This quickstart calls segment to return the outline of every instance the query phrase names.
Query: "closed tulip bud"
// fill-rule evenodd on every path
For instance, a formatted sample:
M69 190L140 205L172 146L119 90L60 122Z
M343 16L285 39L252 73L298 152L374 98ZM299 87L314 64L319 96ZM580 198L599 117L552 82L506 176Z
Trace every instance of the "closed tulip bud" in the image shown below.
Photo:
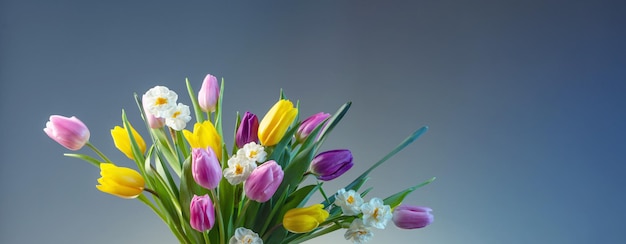
M328 181L336 178L340 176L347 171L353 166L353 157L350 151L346 149L338 149L336 150L326 151L315 156L311 163L310 168L310 172L316 176L320 180L324 181Z
M434 217L431 213L432 209L425 207L414 206L406 205L400 205L394 209L392 219L396 226L403 229L411 229L422 228L430 224L434 221Z
M203 187L207 189L214 189L218 186L220 181L222 177L222 171L220 163L217 157L211 147L207 147L206 149L200 148L192 148L192 175L196 183Z
M285 214L283 218L283 224L284 228L291 232L296 233L304 233L309 232L318 227L320 223L324 222L329 216L329 212L323 209L323 204L317 204L304 208L296 208L288 210Z
M123 167L118 167L110 163L101 163L100 166L101 172L101 176L98 180L99 185L96 186L100 191L114 195L122 198L131 199L140 195L144 189L144 185L145 183L143 177L136 171L132 169Z
M213 75L207 74L198 93L198 101L199 105L204 112L214 112L218 101L220 88L218 84L217 78Z
M129 159L134 160L134 157L132 149L131 141L126 130L119 126L115 126L111 131L111 135L113 139L116 148L126 155ZM144 154L146 150L146 146L145 142L135 129L134 129L131 124L130 129L134 139L138 146L141 154Z
M150 128L156 129L161 128L165 125L165 118L159 117L157 117L148 111L149 105L147 102L149 99L147 99L145 93L142 97L142 103L144 110L147 122L148 122Z
M292 101L281 99L270 109L260 122L258 134L259 139L262 145L267 146L272 146L277 144L283 137L289 127L295 119L298 112L298 109L294 107Z
M303 121L302 122L300 126L296 132L296 140L300 142L304 140L318 125L329 117L330 117L330 114L326 113L320 112L309 117Z
M236 133L236 144L240 149L246 144L250 142L258 142L258 130L259 124L257 116L249 112L245 112L244 116L243 116L239 126Z
M190 203L190 224L192 228L200 232L203 232L209 230L214 226L215 220L215 211L214 206L212 201L208 195L200 196L194 195Z
M244 187L245 193L247 197L258 202L265 202L269 200L273 195L282 182L284 175L282 169L273 159L262 164L252 171L252 172L244 183Z
M222 140L216 129L212 123L208 120L201 123L195 123L193 130L193 132L187 130L183 130L183 134L185 138L189 143L192 148L205 148L209 146L211 147L221 162L222 152Z
M90 132L83 122L73 116L70 118L58 115L51 115L48 122L46 124L46 128L43 129L46 134L52 139L66 148L75 151L81 149L88 141L90 136Z

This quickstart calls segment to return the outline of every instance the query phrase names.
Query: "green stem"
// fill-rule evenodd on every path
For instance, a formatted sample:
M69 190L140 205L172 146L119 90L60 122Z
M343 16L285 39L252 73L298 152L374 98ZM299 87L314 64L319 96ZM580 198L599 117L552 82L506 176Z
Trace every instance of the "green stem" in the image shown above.
M282 222L281 224L276 225L269 230L264 234L262 238L263 240L267 240L272 233L281 226L282 226Z
M208 235L208 231L204 231L203 233L204 241L205 239L205 244L210 244L210 242L211 244L210 239Z
M243 206L240 210L238 214L238 215L237 219L235 223L235 227L243 227L243 225L240 225L242 221L245 217L245 213L247 209L250 204L250 200L246 198L244 198L241 200L245 199L245 202Z
M180 233L180 231L169 223L168 218L154 206L150 200L143 194L141 194L136 198L151 208L164 222L171 230L181 243L189 243L189 241L185 238L184 234Z
M213 189L209 191L209 193L216 204L214 204L216 213L217 215L217 219L219 230L220 240L220 244L224 244L225 242L225 228L222 213L220 209L219 199L217 197L217 193L216 195L215 189Z
M112 161L110 160L100 151L92 144L89 142L87 142L86 145L102 158L102 159L108 163L112 163Z

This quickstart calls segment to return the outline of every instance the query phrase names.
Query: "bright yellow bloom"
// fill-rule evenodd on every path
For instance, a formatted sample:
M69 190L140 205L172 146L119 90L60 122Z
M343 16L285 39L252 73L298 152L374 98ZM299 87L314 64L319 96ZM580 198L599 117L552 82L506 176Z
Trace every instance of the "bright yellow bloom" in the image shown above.
M304 233L309 232L318 227L320 223L326 220L329 216L329 212L323 209L323 204L317 204L304 208L296 208L288 210L284 216L283 220L283 224L284 228L291 232L296 233Z
M119 150L132 160L134 160L134 156L132 150L131 142L126 129L119 126L115 126L111 131L111 135L113 139L115 146ZM146 145L143 139L133 127L129 123L131 132L142 154L144 154L146 150Z
M114 195L122 198L131 199L137 197L142 193L145 183L143 177L136 171L132 169L123 167L118 167L110 163L100 163L101 176L98 180L99 185L96 186L100 191Z
M281 99L270 109L264 117L259 125L258 137L261 143L265 146L272 146L277 144L281 140L288 128L292 123L296 117L298 109L294 107L292 102L288 100Z
M196 123L194 126L193 133L187 130L183 130L183 134L185 138L189 143L192 148L201 148L205 149L209 146L211 147L221 162L222 152L222 140L220 136L214 126L210 121L207 120L202 123Z

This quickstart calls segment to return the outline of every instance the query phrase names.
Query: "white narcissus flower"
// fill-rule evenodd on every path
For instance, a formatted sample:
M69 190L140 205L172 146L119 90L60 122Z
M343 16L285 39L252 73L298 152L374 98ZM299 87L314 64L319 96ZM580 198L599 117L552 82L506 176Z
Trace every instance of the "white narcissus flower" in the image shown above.
M361 244L366 242L370 240L373 236L373 234L369 228L362 223L364 222L360 219L354 219L349 228L344 235L345 239L348 240L352 240L353 243L357 244Z
M240 153L249 160L255 162L264 163L267 155L267 154L264 150L263 146L258 144L255 142L250 142L246 144L245 143L244 147L238 150L238 154Z
M170 90L164 86L155 86L146 92L143 97L145 99L144 104L148 106L144 108L151 114L158 118L164 118L169 117L177 106L177 100L178 96L175 92Z
M364 202L360 195L353 190L347 191L343 188L338 191L336 195L334 205L341 207L342 211L344 215L348 215L350 216L359 214L361 211L361 206Z
M251 230L241 227L240 227L235 230L235 234L233 236L229 241L229 244L263 244L263 240L259 237L259 235Z
M228 160L228 168L224 169L224 176L228 181L232 185L236 185L246 180L252 172L257 166L255 162L249 160L245 157L243 157L238 154L236 154Z
M168 117L165 117L165 124L169 127L177 131L179 131L185 128L187 122L191 120L190 111L189 107L188 106L181 103L179 103L173 111Z
M393 216L389 205L384 205L383 201L379 198L372 198L368 203L364 203L361 207L361 210L363 214L363 221L366 226L374 227L380 229L384 229L389 221Z

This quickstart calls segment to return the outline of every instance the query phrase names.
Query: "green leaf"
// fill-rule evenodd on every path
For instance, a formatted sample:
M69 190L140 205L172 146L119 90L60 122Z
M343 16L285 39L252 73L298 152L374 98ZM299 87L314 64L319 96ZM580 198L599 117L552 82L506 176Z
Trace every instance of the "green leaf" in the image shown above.
M419 188L428 184L432 182L437 178L434 177L424 182L414 186L408 188L395 194L384 199L383 201L385 205L390 205L391 209L399 205L407 195Z
M188 79L187 77L185 80L188 93L191 100L194 111L196 117L196 121L197 123L201 123L206 120L203 114L203 112L195 95L195 93L192 88Z
M337 112L331 116L328 120L327 125L322 131L320 135L318 146L322 144L325 140L328 135L340 121L347 112L351 106L351 102L347 102L339 108Z
M82 154L77 154L65 153L64 156L76 158L81 159L88 162L95 166L95 167L100 168L100 164L101 162L94 158L90 156Z

